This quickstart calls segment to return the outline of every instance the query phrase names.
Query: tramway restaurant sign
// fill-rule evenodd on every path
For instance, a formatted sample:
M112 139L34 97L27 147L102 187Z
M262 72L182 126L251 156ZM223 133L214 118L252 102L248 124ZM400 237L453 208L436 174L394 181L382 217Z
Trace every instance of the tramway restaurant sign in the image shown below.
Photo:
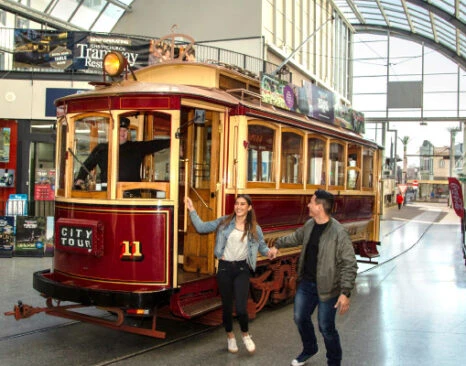
M73 70L88 69L101 70L104 56L111 51L119 51L126 57L131 67L136 68L147 66L149 53L149 41L114 35L92 35L87 32L71 32L51 30L19 29L15 29L14 40L13 67L23 69L34 67L59 69L64 70Z
M266 74L262 74L261 83L261 97L263 102L271 104L277 107L306 115L314 119L334 125L337 125L356 132L360 134L364 132L364 116L363 114L345 106L339 104L335 104L335 98L333 93L310 82L304 81L302 87L290 84L283 80L278 79L271 75Z

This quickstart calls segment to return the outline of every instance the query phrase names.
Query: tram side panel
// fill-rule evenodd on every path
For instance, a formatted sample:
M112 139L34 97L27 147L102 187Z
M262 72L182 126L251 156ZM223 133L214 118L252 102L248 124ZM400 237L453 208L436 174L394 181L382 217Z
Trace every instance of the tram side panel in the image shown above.
M54 271L70 277L70 281L78 281L81 285L101 289L112 289L136 291L153 290L170 286L172 255L173 207L150 206L146 207L93 205L57 203L56 208L56 251L54 261ZM100 228L101 232L96 235L90 231ZM91 242L82 242L87 238L93 238Z

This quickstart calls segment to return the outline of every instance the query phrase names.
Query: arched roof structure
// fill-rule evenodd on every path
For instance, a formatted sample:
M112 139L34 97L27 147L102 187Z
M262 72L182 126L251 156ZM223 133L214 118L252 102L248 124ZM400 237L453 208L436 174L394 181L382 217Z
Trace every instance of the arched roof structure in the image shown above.
M449 58L466 70L466 0L332 0L340 13L347 19L356 32L377 33L385 33L389 32L395 35L424 44Z
M345 17L351 26L356 32L377 33L389 33L424 44L446 56L461 66L466 70L466 0L331 0L339 14ZM62 0L45 0L38 2L32 2L28 7L15 0L0 0L0 8L41 24L45 24L57 29L78 30L88 30L96 32L110 32L122 16L127 12L131 12L131 6L133 2L139 0L80 0L73 2Z
M57 29L63 29L77 31L110 32L111 30L125 12L131 12L131 4L135 0L79 0L75 1L57 0L32 1L29 5L25 5L17 0L0 0L0 9L16 14L26 19Z

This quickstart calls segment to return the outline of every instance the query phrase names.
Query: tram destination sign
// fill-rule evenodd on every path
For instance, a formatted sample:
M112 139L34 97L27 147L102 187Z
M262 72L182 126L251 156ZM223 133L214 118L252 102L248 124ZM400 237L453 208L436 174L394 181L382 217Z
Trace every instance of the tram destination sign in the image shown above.
M63 225L60 229L60 234L59 238L61 246L66 246L92 250L92 246L93 232L92 227L85 227L67 226Z
M70 219L60 218L55 228L56 246L58 250L67 251L88 255L103 256L103 225L100 221L92 220Z

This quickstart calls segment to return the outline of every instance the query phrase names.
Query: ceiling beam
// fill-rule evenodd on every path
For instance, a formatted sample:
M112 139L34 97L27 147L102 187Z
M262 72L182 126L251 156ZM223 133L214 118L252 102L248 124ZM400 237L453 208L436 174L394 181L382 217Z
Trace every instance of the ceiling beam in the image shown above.
M362 14L361 14L353 0L346 0L348 5L351 9L358 20L361 24L366 24L366 22Z
M405 0L401 0L402 6L403 7L407 22L408 22L411 32L414 32L414 26L410 15L409 10L406 4Z
M381 0L376 0L378 6L382 16L383 16L384 20L388 27L391 25L389 20L384 10L384 8L380 1Z

